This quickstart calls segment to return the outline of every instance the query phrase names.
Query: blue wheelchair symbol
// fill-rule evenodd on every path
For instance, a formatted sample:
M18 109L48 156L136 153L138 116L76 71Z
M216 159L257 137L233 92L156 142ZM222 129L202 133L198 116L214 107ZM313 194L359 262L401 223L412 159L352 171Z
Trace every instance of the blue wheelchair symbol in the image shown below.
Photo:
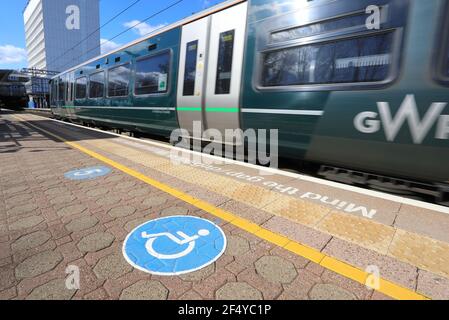
M110 168L102 166L95 166L97 167L93 167L82 169L76 170L69 172L68 172L64 175L67 179L74 180L85 180L94 179L108 174L112 171Z
M151 274L167 276L185 274L199 270L211 264L220 258L226 249L226 238L224 233L220 227L209 221L201 218L189 216L172 216L153 220L138 227L131 232L126 239L123 246L123 253L125 258L131 265L140 270Z

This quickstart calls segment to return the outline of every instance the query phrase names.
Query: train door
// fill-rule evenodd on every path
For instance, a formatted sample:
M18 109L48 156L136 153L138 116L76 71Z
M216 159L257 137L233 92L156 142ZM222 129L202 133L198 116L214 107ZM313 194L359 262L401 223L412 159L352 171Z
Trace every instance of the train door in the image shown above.
M180 128L187 129L192 137L194 122L197 122L201 136L204 130L203 114L205 78L205 71L207 58L208 38L208 33L210 22L210 16L192 23L183 27L181 43L179 73L177 99L177 112Z
M216 129L225 137L225 129L240 129L240 109L239 104L240 96L247 14L247 3L245 2L188 25L183 28L179 84L178 89L178 117L181 127L191 132L192 126L192 121L201 121L203 130ZM221 143L240 144L241 139L230 136ZM202 138L208 140L213 137L207 136L207 130ZM213 135L214 141L217 141L217 136ZM195 104L192 108L191 102Z

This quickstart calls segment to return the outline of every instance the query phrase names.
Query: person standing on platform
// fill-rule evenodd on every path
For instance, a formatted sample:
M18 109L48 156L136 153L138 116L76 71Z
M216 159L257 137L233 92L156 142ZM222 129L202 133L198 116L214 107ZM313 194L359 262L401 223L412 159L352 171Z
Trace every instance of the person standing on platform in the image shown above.
M28 104L28 108L31 109L35 109L35 103L33 99L31 98Z

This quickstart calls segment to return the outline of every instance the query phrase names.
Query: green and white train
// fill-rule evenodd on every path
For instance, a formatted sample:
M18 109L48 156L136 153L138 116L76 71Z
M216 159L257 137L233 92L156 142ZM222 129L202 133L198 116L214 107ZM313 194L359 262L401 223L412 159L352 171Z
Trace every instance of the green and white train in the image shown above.
M436 197L439 202L447 201L449 176L449 0L231 0L152 33L146 37L62 73L52 79L52 113L58 118L102 127L167 136L178 127L192 132L193 121L201 121L204 129L279 129L279 156L319 165L321 175L331 179L403 192L417 191Z

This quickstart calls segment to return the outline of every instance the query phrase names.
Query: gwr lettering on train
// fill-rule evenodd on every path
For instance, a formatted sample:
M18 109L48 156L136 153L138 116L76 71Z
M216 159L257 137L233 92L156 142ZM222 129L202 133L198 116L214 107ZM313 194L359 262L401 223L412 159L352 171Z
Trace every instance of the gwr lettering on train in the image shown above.
M421 144L428 135L432 128L436 128L436 132L434 138L442 140L449 139L449 115L442 114L448 103L440 102L434 103L428 108L426 114L421 118L418 111L416 100L414 95L407 95L395 116L388 102L378 102L378 113L374 112L361 112L354 120L354 125L359 132L367 134L377 133L383 128L387 141L394 142L399 132L404 126L408 125L414 144Z

